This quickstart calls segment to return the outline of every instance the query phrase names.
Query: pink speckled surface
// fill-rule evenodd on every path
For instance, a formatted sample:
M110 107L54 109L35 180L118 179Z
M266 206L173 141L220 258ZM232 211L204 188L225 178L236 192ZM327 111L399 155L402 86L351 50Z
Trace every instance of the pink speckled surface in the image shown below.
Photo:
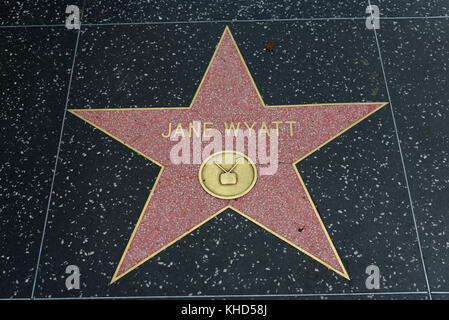
M150 201L144 210L140 222L118 269L116 277L120 277L141 262L198 225L224 207L230 204L255 221L341 273L345 273L309 200L292 164L381 106L379 103L367 104L316 105L281 108L265 108L244 66L229 32L226 31L191 109L161 110L138 109L116 110L79 110L71 112L100 128L121 141L162 164L164 168ZM223 200L212 197L201 188L198 179L199 164L174 165L170 161L170 150L175 143L162 137L161 133L166 131L169 122L176 126L179 121L186 129L190 121L207 121L215 123L209 127L221 130L224 137L224 122L264 122L294 120L294 135L290 136L289 125L279 125L279 167L275 175L260 175L255 186L248 194L237 200ZM305 226L301 234L297 229Z

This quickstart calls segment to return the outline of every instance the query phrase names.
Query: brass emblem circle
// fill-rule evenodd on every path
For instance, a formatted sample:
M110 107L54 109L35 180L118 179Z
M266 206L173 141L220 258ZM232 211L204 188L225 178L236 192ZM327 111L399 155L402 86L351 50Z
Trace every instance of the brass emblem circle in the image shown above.
M204 190L213 196L222 199L233 199L238 198L248 193L255 185L257 178L257 169L255 164L249 157L242 153L235 151L222 151L213 154L203 161L199 170L199 181Z

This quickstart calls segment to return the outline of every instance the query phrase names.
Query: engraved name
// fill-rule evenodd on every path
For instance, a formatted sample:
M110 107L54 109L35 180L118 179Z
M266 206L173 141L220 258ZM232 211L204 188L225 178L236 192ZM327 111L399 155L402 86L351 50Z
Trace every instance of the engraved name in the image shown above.
M269 121L267 122L263 121L259 122L255 121L249 122L245 121L231 122L223 122L222 127L228 136L232 134L238 136L240 132L247 131L249 136L256 134L261 135L266 133L269 137L272 132L279 136L280 128L285 127L291 137L294 133L294 127L297 121L288 120L286 121ZM167 138L179 136L185 137L187 135L191 138L194 134L197 138L201 136L205 137L212 137L208 131L217 127L215 123L207 121L202 122L198 121L194 121L184 125L180 122L176 123L169 122L166 131L161 133L163 138Z

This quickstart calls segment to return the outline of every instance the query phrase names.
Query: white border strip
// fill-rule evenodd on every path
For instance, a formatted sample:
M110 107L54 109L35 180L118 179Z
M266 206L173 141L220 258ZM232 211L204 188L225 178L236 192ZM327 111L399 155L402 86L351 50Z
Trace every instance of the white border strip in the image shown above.
M367 20L367 15L362 17L320 17L280 19L264 19L242 20L208 20L186 21L159 21L137 22L97 23L84 23L83 26L109 26L132 25L148 25L171 24L190 24L213 23L240 23L263 22L284 22L307 21L319 21L342 20ZM422 19L445 19L449 18L449 15L442 15L440 16L389 16L379 17L380 20L393 20ZM13 28L23 28L46 27L65 27L65 24L32 24L28 25L0 25L0 29Z
M57 169L59 160L60 149L62 140L65 121L68 105L73 75L75 63L79 41L81 29L79 29L77 35L75 47L72 62L72 64L69 81L67 92L65 105L61 127L58 146L56 156L52 179L46 212L44 224L42 234L40 248L36 266L35 274L33 284L31 295L31 299L35 298L34 297L35 290L38 274L43 246L46 230L49 212L50 207L51 203L54 184Z
M376 28L373 28L376 42L384 80L390 107L391 113L396 135L398 146L399 151L403 169L404 176L406 184L411 211L413 219L415 231L422 263L425 278L428 291L429 299L432 300L432 294L430 288L425 264L422 249L417 223L415 215L413 203L410 189L408 180L408 176L405 164L401 145L396 122L395 117L394 110L390 94L381 52L380 46L377 35ZM369 6L371 6L370 0L368 0Z
M413 292L370 292L336 293L315 293L293 294L252 294L244 295L246 294L234 295L187 295L167 296L162 295L156 296L102 296L94 297L96 296L88 297L52 297L30 298L1 298L0 300L110 300L118 300L116 299L124 300L131 299L129 300L146 299L202 299L225 298L273 298L290 297L294 298L311 297L338 296L336 297L365 296L387 295L391 296L396 295L427 295L429 292L421 291L415 291Z

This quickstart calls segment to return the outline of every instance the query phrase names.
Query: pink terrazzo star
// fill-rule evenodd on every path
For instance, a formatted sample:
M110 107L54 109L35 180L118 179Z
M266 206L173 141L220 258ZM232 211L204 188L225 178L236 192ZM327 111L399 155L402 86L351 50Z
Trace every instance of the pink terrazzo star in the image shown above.
M111 282L115 281L164 249L226 209L231 208L253 222L272 233L342 276L350 279L330 239L299 173L294 165L386 104L384 103L355 103L285 106L266 106L262 100L227 26L209 66L189 108L105 109L69 110L74 114L161 166L162 170L146 203ZM256 185L249 193L235 200L224 200L213 197L203 190L198 179L199 164L173 164L170 160L170 150L176 142L163 137L161 133L166 132L170 122L174 125L181 123L185 129L191 121L213 122L216 129L222 128L223 122L251 122L295 121L293 136L289 125L279 125L279 166L275 175L259 175Z

